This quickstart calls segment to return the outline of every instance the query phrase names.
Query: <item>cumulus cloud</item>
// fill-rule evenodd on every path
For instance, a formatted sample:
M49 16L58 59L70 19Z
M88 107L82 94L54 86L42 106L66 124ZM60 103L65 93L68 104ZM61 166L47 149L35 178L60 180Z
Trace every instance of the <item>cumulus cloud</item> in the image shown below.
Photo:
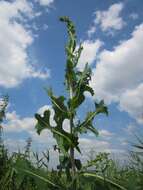
M45 147L49 148L53 146L52 145L56 144L56 142L52 135L52 133L48 130L43 130L39 136L36 132L35 126L37 122L37 121L34 117L22 117L19 115L14 111L12 112L10 112L6 113L6 121L3 125L4 130L5 134L10 134L8 133L14 134L12 133L17 134L25 132L27 135L27 137L31 137L34 144L36 144L36 146L41 146L43 143L43 148ZM50 105L45 105L43 106L37 110L37 113L43 115L44 111L46 110L50 110L51 112L50 122L53 126L55 125L55 121L53 120L54 112L51 107ZM10 139L10 137L8 140L12 140L17 141L15 149L16 147L18 148L17 144L18 144L19 139ZM24 138L20 140L24 140L26 138ZM23 148L22 145L21 148ZM7 142L7 140L5 141ZM9 144L8 142L7 144Z
M49 72L36 71L36 69L31 65L28 54L28 49L31 45L34 40L34 38L31 31L26 28L26 22L34 17L33 7L32 4L25 0L16 0L12 2L4 1L0 1L0 26L1 30L0 35L0 45L1 43L0 52L0 86L7 87L7 88L12 87L14 87L18 85L25 79L30 77L39 78L46 78L49 76Z
M123 41L118 45L114 47L112 51L107 50L103 50L100 55L95 69L93 69L93 74L92 78L91 85L94 89L96 93L96 97L99 99L104 99L108 103L114 102L118 102L120 109L127 112L140 123L143 123L142 115L143 111L143 101L142 97L143 83L143 62L142 64L143 56L143 24L141 24L135 28L130 39Z
M82 47L83 45L83 50L81 56L79 60L78 68L81 70L83 70L85 66L86 63L91 64L95 61L97 57L97 53L99 52L100 48L103 44L100 40L85 40L84 42L83 40Z
M120 15L122 10L123 10L124 5L122 4L124 3L115 3L117 4L112 4L109 8L108 10L102 11L97 11L95 12L96 18L94 22L96 23L94 24L99 24L103 32L104 31L118 30L122 29L125 23Z
M129 90L127 90L122 96L121 94L120 103L120 110L125 111L127 111L131 117L136 118L137 122L140 124L142 124L143 122L143 92L142 94L143 90L143 83L142 83L138 85L137 88Z
M89 158L92 155L90 154L101 152L113 153L114 149L112 148L111 143L106 140L100 140L96 138L90 138L84 137L79 139L80 146L81 152L82 150L82 155L76 154L77 157L81 157L79 158L84 162L86 162Z
M7 121L5 125L4 123L4 130L7 132L20 132L27 131L29 132L34 130L34 125L35 127L36 122L34 118L30 117L21 118L15 111L11 112L8 112L6 115L6 119Z
M99 131L99 136L101 136L101 138L107 139L111 139L114 135L115 134L107 130L103 129L102 129L100 130Z
M87 32L88 37L90 38L96 31L96 26L94 25L92 25Z
M49 6L55 1L53 0L36 0L41 4L39 5L45 6Z
M109 149L110 145L110 143L106 141L100 141L96 139L82 138L80 138L80 146L82 150L83 148L85 152L88 151L90 151L92 147L93 148L94 148L98 151L105 151Z

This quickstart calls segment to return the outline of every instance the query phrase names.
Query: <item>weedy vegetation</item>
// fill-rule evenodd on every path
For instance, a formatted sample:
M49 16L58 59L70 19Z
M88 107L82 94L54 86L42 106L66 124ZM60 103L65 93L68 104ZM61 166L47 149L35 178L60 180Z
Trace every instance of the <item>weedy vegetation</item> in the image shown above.
M140 139L138 144L134 146L141 151L130 152L130 162L123 166L119 165L112 159L108 153L98 153L93 159L89 159L86 164L82 162L74 156L76 151L81 154L79 143L79 138L82 134L91 132L95 135L95 139L98 134L98 130L93 125L93 121L98 114L103 114L108 115L108 110L103 101L97 102L93 102L94 106L94 109L87 113L85 118L82 121L78 119L78 109L84 102L86 98L85 92L89 92L94 97L94 91L89 85L92 73L88 64L85 64L83 71L79 71L77 67L83 48L81 43L78 47L75 27L72 21L67 17L61 17L60 20L66 24L68 35L68 42L65 49L66 55L65 81L64 83L66 92L66 96L56 96L51 88L46 90L47 93L51 101L52 107L55 113L54 118L57 126L52 126L50 122L51 111L47 110L41 115L36 113L35 117L37 121L36 127L36 132L40 135L43 130L48 130L53 134L53 138L55 138L57 145L53 146L59 155L59 164L55 170L49 170L49 164L50 156L49 151L42 153L42 157L30 150L31 146L32 140L28 139L24 152L9 153L4 144L2 138L3 129L2 125L5 115L6 108L8 104L8 96L4 97L0 109L0 178L0 189L3 190L76 190L143 190L143 143ZM63 123L65 119L68 119L70 124L70 128L69 132L65 131L63 127Z

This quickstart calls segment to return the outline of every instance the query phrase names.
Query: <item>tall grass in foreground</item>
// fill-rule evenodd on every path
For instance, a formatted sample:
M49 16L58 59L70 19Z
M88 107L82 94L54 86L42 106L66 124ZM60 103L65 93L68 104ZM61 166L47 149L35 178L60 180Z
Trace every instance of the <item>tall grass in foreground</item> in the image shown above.
M0 153L0 163L2 164L0 168L0 189L3 190L64 190L74 190L70 187L70 183L66 179L66 175L64 171L61 172L57 170L49 170L48 166L50 158L48 154L48 150L41 158L37 153L30 152L30 150L25 148L24 152L13 153L10 155L4 145L3 146ZM105 153L100 153L92 160L88 160L86 167L88 166L87 174L84 176L76 176L78 180L76 189L81 190L116 190L120 189L120 186L125 187L121 189L134 190L143 190L143 169L139 168L141 164L139 160L137 163L136 158L132 157L132 162L130 162L126 165L122 166L117 164L117 162L111 159L109 154ZM93 166L92 170L93 176L87 175L91 170L91 165ZM94 178L94 172L98 177ZM114 187L114 183L120 185L118 188L116 184ZM48 160L45 159L45 156L48 157ZM34 158L32 157L34 153Z

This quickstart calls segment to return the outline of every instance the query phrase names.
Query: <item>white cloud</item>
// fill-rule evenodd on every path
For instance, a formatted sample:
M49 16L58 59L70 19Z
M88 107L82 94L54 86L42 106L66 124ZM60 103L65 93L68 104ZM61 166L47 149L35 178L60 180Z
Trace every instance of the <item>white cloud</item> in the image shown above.
M56 122L54 120L54 114L55 114L54 110L53 110L51 105L45 105L40 108L39 109L37 113L40 113L38 114L43 115L44 111L49 110L50 110L51 113L50 118L50 123L52 126L56 126Z
M128 112L131 117L136 118L136 119L139 124L143 124L143 92L142 94L143 90L143 83L142 83L138 85L137 88L131 90L127 90L122 96L121 94L120 103L120 110Z
M4 1L0 1L0 26L1 30L0 35L0 45L1 43L0 52L0 86L3 86L8 88L10 87L14 87L18 85L25 79L30 77L43 78L41 79L46 78L49 76L49 72L45 71L47 72L36 71L34 67L30 64L30 62L28 54L28 49L34 40L32 33L32 32L27 29L26 28L24 23L26 23L28 19L32 19L34 16L33 7L31 3L29 3L25 0L16 0L12 2Z
M109 146L110 148L110 143L106 141L102 141L95 139L81 138L80 137L79 143L80 141L80 146L83 150L84 148L84 151L90 151L91 148L94 148L98 151L104 151L108 150Z
M63 122L63 128L66 132L70 132L70 123L69 119L65 119Z
M38 143L43 145L44 148L46 144L46 147L48 145L47 149L48 148L52 148L51 147L56 144L56 142L54 138L53 137L52 133L48 130L43 130L40 135L37 134L35 130L34 131L30 131L29 134L31 137L34 143L36 143L37 146Z
M27 137L31 137L33 142L33 146L37 149L42 146L44 148L52 148L52 146L56 144L56 142L52 135L52 133L48 130L43 130L40 135L37 134L35 128L37 121L34 117L22 117L18 115L15 111L11 112L8 112L6 115L6 122L7 123L3 124L4 132L5 135L10 133L13 134L17 134L25 132L27 133ZM19 145L18 143L20 139L7 138L9 139L7 140L6 138L6 143L11 150L11 152L13 147L13 150L20 148L23 149L23 145L22 147L20 143ZM55 121L53 119L54 113L50 105L45 105L40 108L38 108L40 109L36 112L42 115L44 111L49 109L51 112L50 122L53 126L55 125ZM12 146L7 142L11 141L15 142L15 145ZM25 137L22 137L24 138L20 140L23 140L24 142Z
M97 57L97 52L98 54L99 50L103 43L99 40L91 41L93 40L87 40L82 43L83 49L81 56L79 60L78 68L81 70L83 70L86 63L91 64L95 61Z
M104 152L112 154L110 156L119 160L120 161L126 160L127 158L126 153L125 155L126 151L125 145L122 145L120 141L120 144L115 144L110 142L106 139L102 139L102 140L98 138L90 138L83 137L85 138L80 138L79 143L80 141L80 146L82 153L82 155L80 155L76 153L76 156L80 158L83 161L81 162L85 162L91 158L92 159L94 159L96 155L100 152ZM116 141L117 143L117 140Z
M139 15L136 13L132 13L128 16L132 19L135 20L139 18Z
M125 23L120 15L122 10L124 6L123 3L115 3L117 4L112 4L107 11L96 11L95 14L96 15L95 24L100 24L102 31L118 30L122 29Z
M95 138L93 139L94 138L90 139L85 137L83 138L81 138L79 139L80 147L82 154L83 155L76 154L77 157L80 157L83 162L84 162L89 159L91 152L92 150L92 152L96 151L96 153L101 152L106 152L110 153L111 151L111 145L108 141L100 140Z
M119 103L121 109L127 112L139 122L141 123L143 122L142 117L143 98L142 93L143 87L142 82L143 84L143 66L142 62L143 58L143 24L141 24L135 28L130 39L123 41L111 51L107 50L103 50L99 56L99 60L96 66L96 69L93 69L93 74L91 84L95 91L97 99L104 99L108 103L115 102Z
M96 26L94 25L92 25L87 32L88 37L90 38L96 31Z
M113 133L107 130L103 129L99 130L99 136L102 138L106 139L110 139L115 135Z
M53 0L36 0L39 1L40 5L45 6L49 6L55 1Z
M34 118L30 117L21 118L15 111L11 112L12 113L8 112L6 115L6 119L7 121L5 125L4 123L4 130L7 132L21 132L25 131L29 132L34 130L34 127L36 123L36 120Z

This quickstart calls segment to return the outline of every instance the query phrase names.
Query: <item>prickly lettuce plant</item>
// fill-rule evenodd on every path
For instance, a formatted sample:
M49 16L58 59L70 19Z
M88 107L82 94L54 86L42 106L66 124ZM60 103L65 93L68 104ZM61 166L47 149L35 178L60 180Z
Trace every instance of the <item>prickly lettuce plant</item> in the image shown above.
M50 110L45 111L43 117L38 114L34 115L38 121L36 128L39 135L43 129L48 129L52 132L54 137L57 141L58 147L62 155L60 158L61 164L64 164L61 162L69 162L68 169L71 164L71 170L74 176L76 169L77 169L80 161L75 160L74 153L75 149L80 152L79 144L78 139L79 141L79 134L84 133L88 130L92 132L96 135L98 134L97 130L93 127L92 122L95 116L100 113L108 113L103 101L102 100L99 104L95 103L95 110L87 113L87 115L84 121L78 121L77 125L74 122L77 114L77 110L82 103L84 102L85 98L84 92L86 91L90 92L93 97L94 93L93 89L89 86L89 82L91 78L91 70L87 63L83 72L78 71L77 66L83 47L80 45L78 49L76 47L76 37L75 28L72 22L66 17L61 17L60 20L66 23L68 31L69 39L68 43L66 47L66 51L67 59L66 64L65 85L68 95L67 97L61 96L58 97L54 95L52 89L48 89L48 94L50 98L52 103L53 109L55 113L54 119L56 123L56 127L50 126L50 114L51 114ZM68 118L70 122L70 132L66 132L63 128L63 121Z
M40 134L43 130L47 129L51 131L57 143L57 148L59 151L59 157L60 165L57 167L62 174L63 169L66 174L66 179L69 183L67 189L82 189L78 185L79 176L87 177L91 174L87 173L84 173L81 161L79 159L75 159L75 151L81 152L79 146L79 135L86 133L89 131L98 136L98 132L93 125L93 120L97 115L102 113L108 115L108 110L105 105L103 100L98 103L94 101L95 109L87 113L85 119L82 121L75 122L77 117L77 111L80 106L84 103L85 99L85 92L89 92L93 97L94 91L89 85L91 78L91 70L87 62L82 72L77 69L77 67L83 48L81 44L78 46L77 42L76 33L74 25L71 20L67 17L61 17L60 20L66 24L68 33L68 42L65 49L66 53L65 83L64 81L66 92L67 90L67 96L58 96L54 95L52 89L48 89L47 92L52 104L52 107L55 113L54 117L55 123L56 121L56 126L52 126L50 122L50 118L51 112L50 110L46 110L43 115L35 114L35 118L37 119L37 123L36 128L38 134ZM63 123L65 119L68 119L70 123L70 131L68 132L63 129ZM91 177L97 177L97 176L91 175ZM98 179L103 180L99 176Z

